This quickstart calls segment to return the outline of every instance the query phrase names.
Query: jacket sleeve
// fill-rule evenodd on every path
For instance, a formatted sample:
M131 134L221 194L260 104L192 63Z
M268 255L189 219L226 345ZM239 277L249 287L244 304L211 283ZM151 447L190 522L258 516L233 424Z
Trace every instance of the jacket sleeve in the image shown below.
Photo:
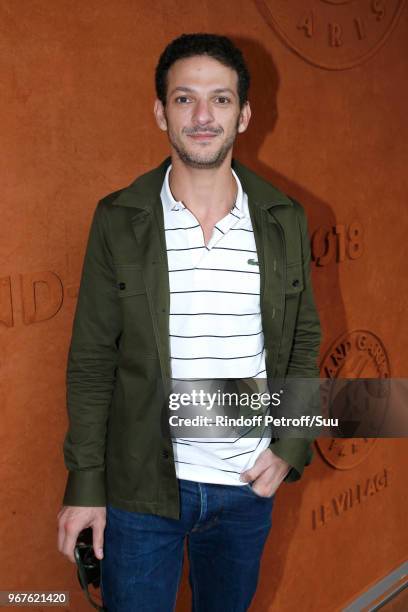
M69 472L63 501L63 505L82 506L106 506L105 487L105 450L108 415L114 386L117 362L117 339L120 333L121 322L111 250L108 242L107 203L101 200L94 211L84 258L78 297L72 330L72 336L68 355L66 375L66 395L69 425L63 445L64 461Z
M304 288L301 294L292 346L286 374L286 378L296 378L303 379L310 378L319 379L319 368L317 364L321 339L320 319L315 304L312 287L310 264L311 260L310 243L306 216L303 208L297 201L293 200L299 225L302 250ZM312 443L317 436L311 436L305 437L291 437L278 439L270 445L271 450L286 461L292 466L284 480L289 483L300 479L305 466L311 463L313 456ZM308 407L304 407L303 413L314 414L320 414L319 393L315 393Z

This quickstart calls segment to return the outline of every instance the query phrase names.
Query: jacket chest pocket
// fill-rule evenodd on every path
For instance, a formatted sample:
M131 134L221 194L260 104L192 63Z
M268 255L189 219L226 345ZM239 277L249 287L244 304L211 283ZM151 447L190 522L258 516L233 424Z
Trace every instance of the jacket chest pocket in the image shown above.
M124 298L136 295L146 294L146 287L144 282L142 269L140 265L136 264L115 264L116 276L116 290L119 298Z
M298 296L303 291L304 287L303 271L302 262L295 262L295 263L287 265L286 272L286 276L285 293L286 297L294 296Z
M120 354L119 367L124 367L136 370L142 368L147 368L146 358L157 357L157 348L153 323L142 267L137 264L115 264L116 274L116 293L122 316L122 331L119 344Z
M286 272L285 295L285 305L284 318L282 332L282 346L290 347L292 343L293 339L300 302L300 297L304 288L303 270L302 263L298 262L287 266Z

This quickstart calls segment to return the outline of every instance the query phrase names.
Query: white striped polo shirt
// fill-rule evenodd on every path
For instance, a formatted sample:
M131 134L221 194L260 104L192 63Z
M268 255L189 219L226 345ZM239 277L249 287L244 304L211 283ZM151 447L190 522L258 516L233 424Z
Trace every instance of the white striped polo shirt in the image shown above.
M161 191L169 272L170 302L169 326L171 370L173 379L207 379L266 378L264 341L260 307L260 278L256 247L247 199L236 173L232 170L238 189L236 201L230 212L216 223L209 244L205 245L203 231L195 215L181 202L174 199L169 186L170 165L167 170ZM270 443L270 433L264 429L261 438L187 438L173 437L173 444L177 477L194 481L238 485L240 472L252 466L258 456Z

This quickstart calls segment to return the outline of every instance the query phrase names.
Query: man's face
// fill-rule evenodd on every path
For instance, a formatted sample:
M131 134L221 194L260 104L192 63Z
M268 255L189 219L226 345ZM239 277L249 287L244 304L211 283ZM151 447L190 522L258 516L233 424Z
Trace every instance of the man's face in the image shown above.
M234 70L207 56L195 56L190 58L178 60L169 69L167 77L167 91L166 106L156 99L154 111L159 128L167 131L172 148L186 165L196 168L214 168L220 166L231 151L237 132L244 132L250 119L250 108L247 102L240 111L238 92L238 75Z

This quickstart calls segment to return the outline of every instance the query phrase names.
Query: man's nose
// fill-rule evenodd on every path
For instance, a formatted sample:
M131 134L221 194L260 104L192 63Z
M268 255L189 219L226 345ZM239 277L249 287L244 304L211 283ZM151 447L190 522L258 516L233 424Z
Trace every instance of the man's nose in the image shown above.
M210 102L206 100L199 100L195 106L193 120L199 125L205 125L213 121L213 116Z

